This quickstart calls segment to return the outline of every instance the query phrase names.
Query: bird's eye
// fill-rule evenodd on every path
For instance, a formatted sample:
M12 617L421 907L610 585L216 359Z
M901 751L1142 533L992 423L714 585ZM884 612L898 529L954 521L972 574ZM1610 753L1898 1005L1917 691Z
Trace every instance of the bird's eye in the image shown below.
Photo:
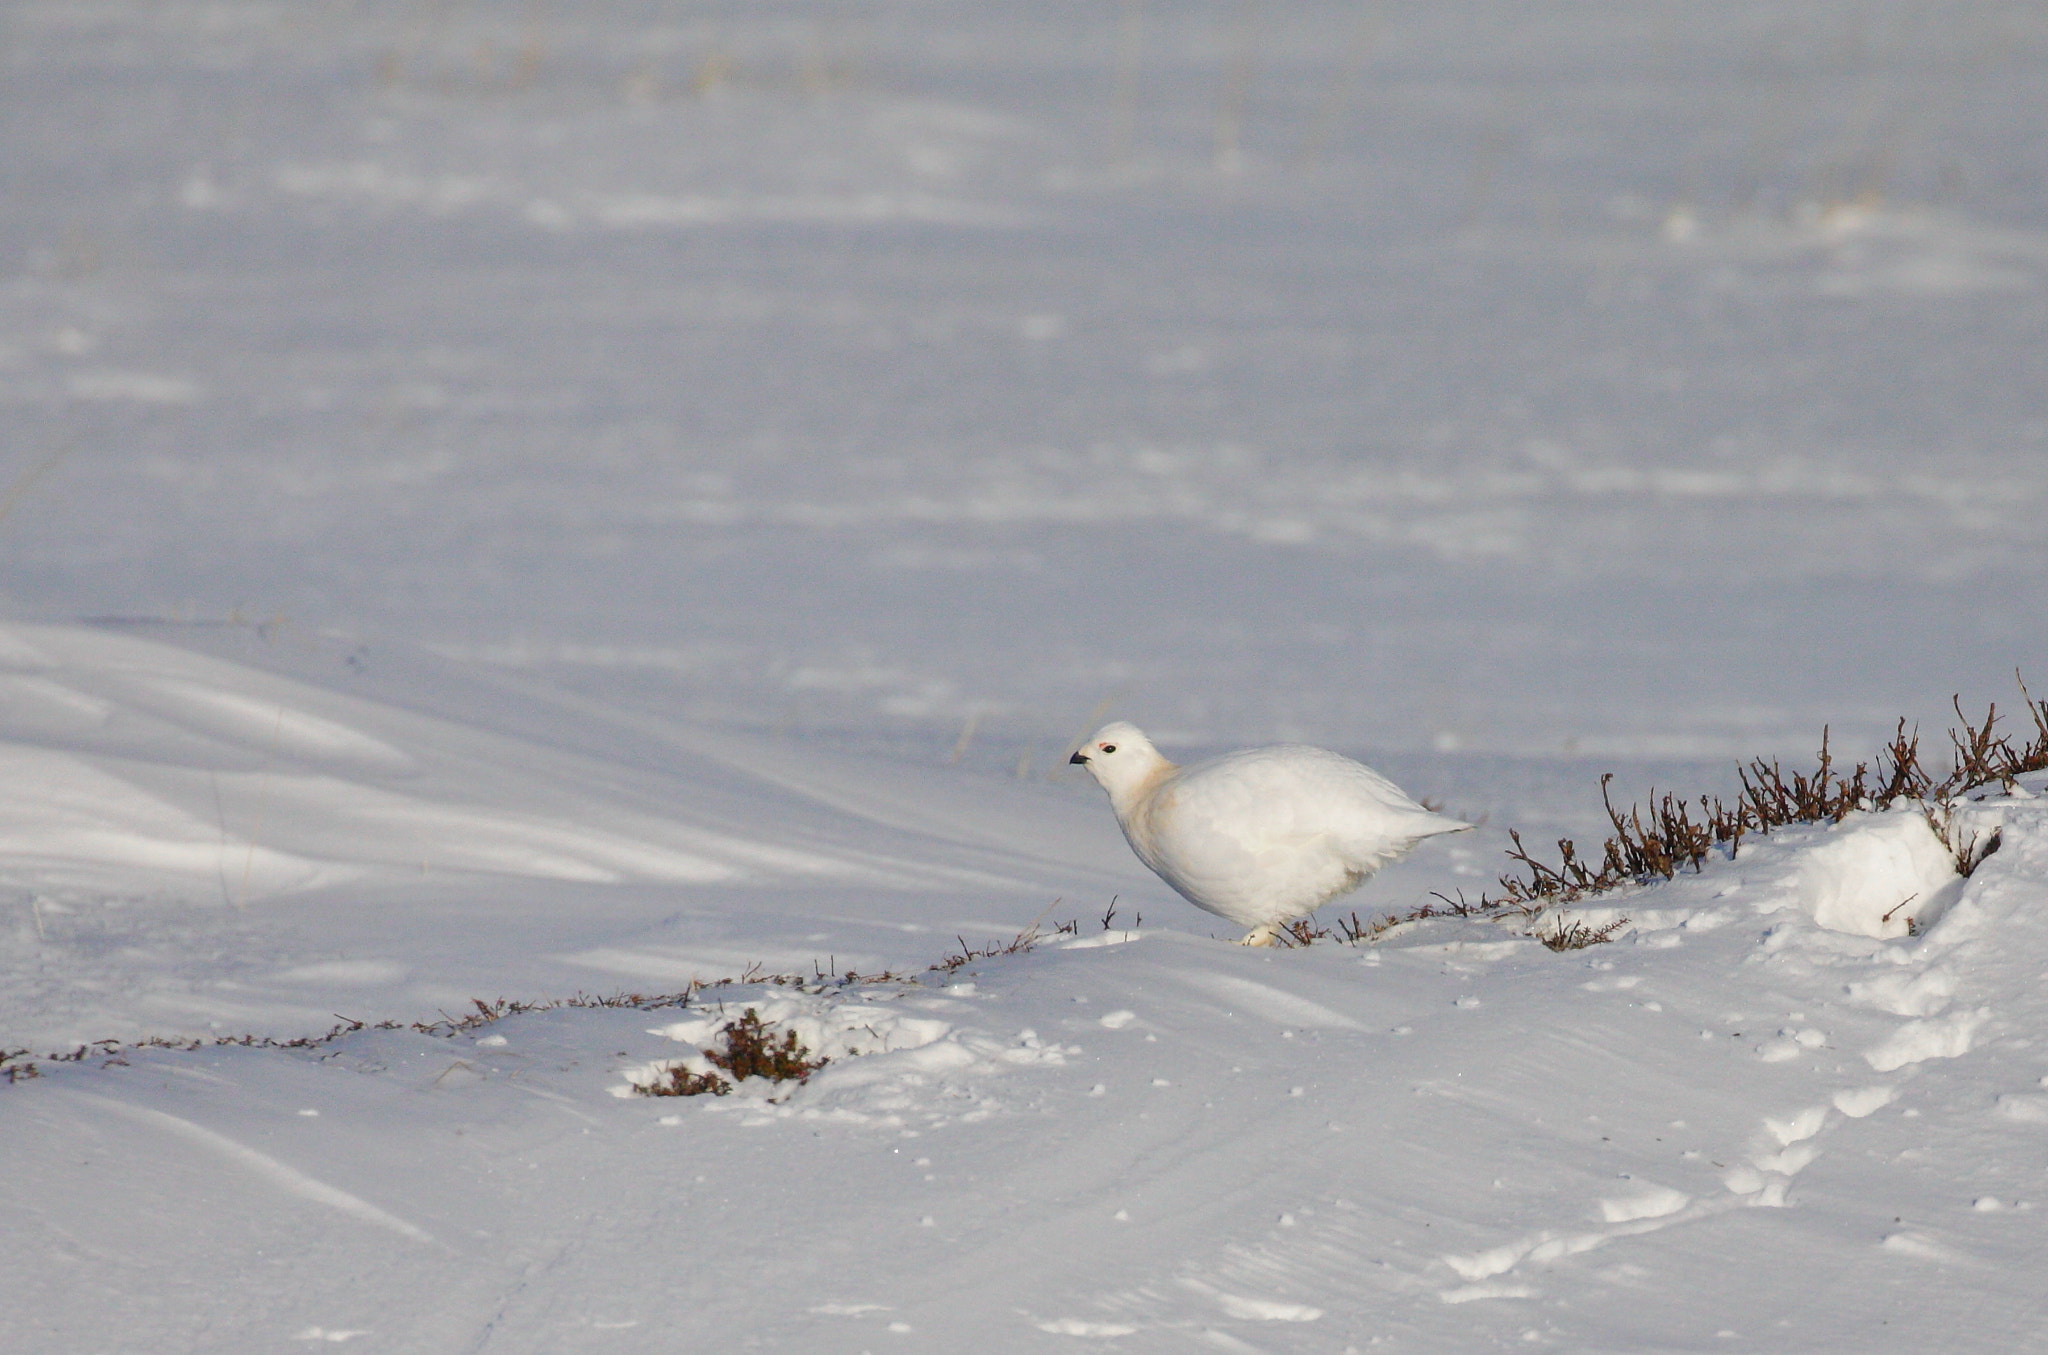
M1101 751L1106 754L1113 754L1116 750L1115 745L1106 743L1099 745Z

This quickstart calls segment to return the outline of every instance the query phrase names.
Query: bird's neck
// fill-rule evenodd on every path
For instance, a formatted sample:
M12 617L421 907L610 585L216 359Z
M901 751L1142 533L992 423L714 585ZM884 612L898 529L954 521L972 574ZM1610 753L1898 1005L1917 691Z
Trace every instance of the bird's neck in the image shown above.
M1127 821L1132 813L1169 777L1180 768L1176 765L1162 758L1157 765L1149 769L1141 776L1127 783L1107 788L1113 811L1120 821Z

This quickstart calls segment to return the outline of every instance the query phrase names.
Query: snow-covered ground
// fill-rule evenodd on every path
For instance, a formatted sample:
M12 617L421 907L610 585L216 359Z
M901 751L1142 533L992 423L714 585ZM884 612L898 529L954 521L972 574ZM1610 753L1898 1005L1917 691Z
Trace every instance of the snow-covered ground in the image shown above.
M106 629L13 626L6 634L8 872L21 886L5 951L9 1039L40 1049L105 1037L314 1033L340 1018L401 1021L303 1048L109 1048L0 1090L0 1143L16 1211L0 1250L12 1287L0 1335L6 1350L261 1350L325 1341L384 1351L786 1349L1122 1349L2015 1350L2037 1347L2048 1316L2037 1269L2048 1240L2047 1062L2048 776L1961 810L1962 828L2005 844L1963 882L1914 810L1750 841L1738 858L1573 914L1591 927L1628 918L1612 943L1555 954L1510 925L1425 922L1367 949L1245 950L1139 876L1091 795L748 738L460 681L423 660L417 705L339 689L365 681L339 661L325 684ZM805 1086L743 1081L732 1096L658 1100L631 1094L749 1007L833 1060ZM688 1008L561 1007L422 1034L404 1026L484 999L681 990L758 961L813 980L703 989ZM1028 952L922 973L966 935L978 949L1036 916L1082 924ZM1429 849L1372 887L1383 904L1472 870L1465 846ZM911 979L845 984L832 973L889 966ZM495 711L485 725L429 706Z
M1040 13L981 3L116 3L22 0L3 12L8 210L0 216L0 400L9 420L5 598L15 616L274 620L414 641L670 712L944 753L977 711L976 756L1043 767L1103 699L1185 741L1732 758L1940 714L1949 691L2005 691L2015 663L2048 670L2038 618L2047 607L2048 23L2033 3L1259 5L1138 0Z
M1177 754L1293 737L1353 751L1482 830L1417 852L1360 896L1375 913L1491 883L1507 836L1598 838L1598 782L1725 792L1736 757L1849 748L2048 667L2048 21L2035 4L1573 5L714 3L19 3L0 27L0 1050L367 1028L302 1048L119 1048L0 1087L5 1351L960 1349L1986 1351L2046 1348L2047 786L1963 811L2005 843L1967 883L1944 880L1906 815L1794 833L1580 915L1618 939L1561 955L1499 925L1428 923L1364 949L1245 952L1140 868L1065 750L1108 714L1139 720ZM749 1005L836 1056L807 1086L677 1101L629 1091ZM480 1000L674 992L754 966L813 982L705 990L693 1010L574 1006L415 1032ZM1079 932L945 973L924 965L1073 918Z

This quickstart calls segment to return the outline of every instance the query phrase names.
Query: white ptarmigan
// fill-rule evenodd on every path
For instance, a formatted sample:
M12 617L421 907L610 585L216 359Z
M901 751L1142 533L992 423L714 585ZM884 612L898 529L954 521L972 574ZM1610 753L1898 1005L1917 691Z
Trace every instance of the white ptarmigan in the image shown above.
M1122 831L1139 859L1194 905L1251 929L1242 944L1271 945L1284 925L1355 889L1425 838L1472 828L1418 804L1377 772L1337 753L1302 744L1241 750L1184 768L1169 762L1133 724L1117 722L1105 726L1071 755L1070 762L1084 765L1107 793Z

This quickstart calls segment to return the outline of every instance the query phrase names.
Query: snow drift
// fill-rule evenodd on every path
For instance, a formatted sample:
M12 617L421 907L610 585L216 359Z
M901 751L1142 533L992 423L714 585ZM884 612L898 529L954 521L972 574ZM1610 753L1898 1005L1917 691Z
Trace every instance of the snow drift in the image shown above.
M2021 1349L2036 1330L2043 1227L2040 973L2048 966L2048 816L2035 779L1955 811L2006 844L1963 881L1927 845L1925 819L1903 812L1749 839L1737 857L1580 911L1632 919L1615 942L1560 955L1499 924L1423 922L1365 950L1332 945L1266 954L1173 928L1095 929L904 981L843 981L830 954L808 956L789 978L703 988L684 1006L555 1009L415 1030L360 1030L300 1049L108 1047L0 1090L0 1147L23 1212L0 1246L16 1292L0 1323L8 1347L258 1350L296 1339L391 1351L693 1349L707 1342L796 1349L1182 1350L1192 1340L1231 1349ZM760 900L759 939L831 924L814 900L841 896L924 913L912 942L936 959L933 909L958 909L959 873L1090 872L1040 852L1064 802L987 795L965 771L916 780L846 758L808 768L729 744L717 777L666 776L667 812L588 836L677 842L752 794L776 796L775 834L722 858L751 879L557 884L504 869L438 923L431 906L475 887L388 874L413 829L405 815L294 828L304 805L267 819L321 869L347 869L369 897L429 914L394 951L346 891L315 885L307 896L363 935L255 976L235 946L292 940L260 925L291 893L204 900L226 929L142 994L99 988L105 974L149 975L171 899L141 896L99 921L130 955L106 961L63 911L14 936L10 992L67 993L72 1027L115 1033L170 1012L291 1016L281 991L347 992L365 1015L484 974L561 977L624 906L639 939L610 943L621 970L664 952L702 978L704 914L651 926L639 900ZM387 691L346 699L136 640L37 630L14 672L97 694L173 669L311 716L266 773L312 786L389 785L418 803L521 794L571 827L598 785L629 796L647 771L445 720ZM176 805L225 746L221 718L147 724L104 696L106 717L65 734L14 735L8 756L55 755ZM749 1007L832 1061L802 1085L745 1081L724 1098L632 1095ZM491 924L484 900L523 888L581 911L552 930ZM162 830L127 789L67 804L139 839ZM42 907L77 885L55 852L8 865ZM1945 899L1906 934L1885 918L1914 890ZM546 766L519 791L489 751ZM861 874L927 856L882 893ZM119 685L74 657L90 652L126 666ZM841 872L825 894L802 895L804 871ZM204 896L206 874L164 877Z

